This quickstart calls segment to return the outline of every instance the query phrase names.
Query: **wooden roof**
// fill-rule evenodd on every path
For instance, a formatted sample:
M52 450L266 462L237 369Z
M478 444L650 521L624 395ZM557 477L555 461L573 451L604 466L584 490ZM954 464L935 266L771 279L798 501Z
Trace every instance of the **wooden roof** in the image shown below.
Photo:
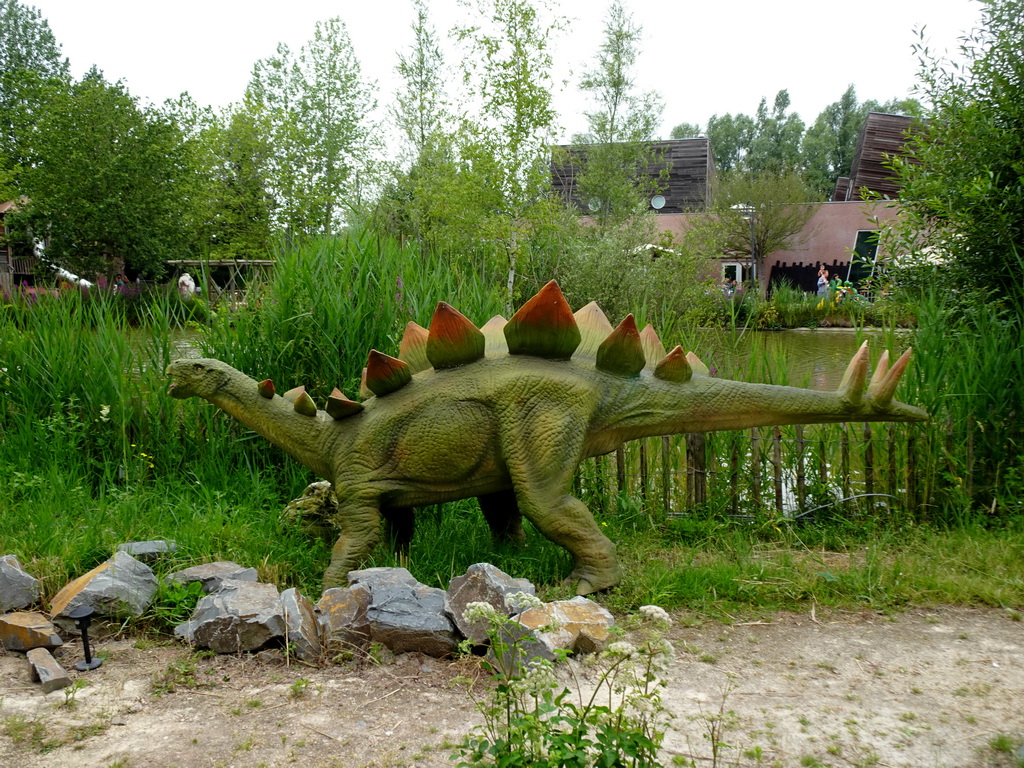
M641 172L656 179L667 168L667 180L657 180L658 192L665 200L665 204L658 213L680 213L704 209L709 204L715 175L715 169L708 138L697 138L651 142L649 146L657 159ZM585 214L588 210L588 201L580 199L576 185L575 177L585 164L588 145L565 145L555 148L554 157L558 159L551 164L553 190L571 201Z
M841 190L844 179L839 180L832 200L854 200L863 198L862 190L866 189L890 199L895 199L899 196L900 187L885 164L888 157L903 154L910 132L914 130L914 117L879 113L869 113L859 136L845 190Z

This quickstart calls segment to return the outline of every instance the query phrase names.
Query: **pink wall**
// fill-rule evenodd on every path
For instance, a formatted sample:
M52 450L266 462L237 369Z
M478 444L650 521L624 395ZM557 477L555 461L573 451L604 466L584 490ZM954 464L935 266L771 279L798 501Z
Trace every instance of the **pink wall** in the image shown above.
M859 230L876 230L895 220L899 214L897 206L891 202L866 203L862 201L820 202L806 225L803 233L796 238L797 243L789 250L777 251L767 256L764 262L768 270L776 262L814 264L818 262L848 264ZM707 215L699 213L689 214L664 214L658 216L658 228L679 235L687 229L695 217ZM723 256L722 261L734 262L740 259Z

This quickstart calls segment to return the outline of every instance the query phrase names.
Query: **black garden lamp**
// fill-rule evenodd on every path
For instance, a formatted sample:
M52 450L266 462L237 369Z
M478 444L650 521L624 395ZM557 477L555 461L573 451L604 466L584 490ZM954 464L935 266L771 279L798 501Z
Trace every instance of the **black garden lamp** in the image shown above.
M90 606L82 604L66 614L67 617L75 621L77 627L81 634L84 652L84 661L76 663L75 668L79 671L86 671L98 668L103 663L101 658L92 658L88 635L88 628L94 611Z

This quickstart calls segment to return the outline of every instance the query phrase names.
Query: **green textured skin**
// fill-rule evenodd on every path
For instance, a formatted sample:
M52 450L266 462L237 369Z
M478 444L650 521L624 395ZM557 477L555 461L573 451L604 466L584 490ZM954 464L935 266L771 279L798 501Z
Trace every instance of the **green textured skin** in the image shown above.
M613 451L625 441L646 436L734 429L771 425L857 421L921 421L928 417L923 410L893 401L882 403L862 395L865 367L849 391L826 392L717 379L696 373L682 384L654 378L649 369L632 378L600 371L589 360L553 361L526 355L504 355L445 370L428 369L414 375L410 384L385 396L368 398L364 412L336 421L321 410L314 416L302 415L283 397L262 398L255 380L217 360L178 360L168 368L174 398L201 396L265 437L333 485L338 504L340 535L324 578L324 588L344 585L347 573L361 564L380 538L382 520L405 524L413 507L477 496L495 535L521 539L521 515L531 521L543 535L568 550L576 560L572 578L580 595L614 586L621 578L614 545L603 535L586 506L568 493L576 468L583 459Z

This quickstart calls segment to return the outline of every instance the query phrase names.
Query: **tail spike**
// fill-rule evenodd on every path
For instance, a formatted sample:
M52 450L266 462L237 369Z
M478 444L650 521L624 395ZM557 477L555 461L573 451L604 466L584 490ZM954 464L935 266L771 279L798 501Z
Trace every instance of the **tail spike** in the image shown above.
M361 375L359 391L359 396L363 401L374 396L374 394L367 385L367 368L364 367L361 372Z
M409 365L400 360L381 353L373 348L369 354L366 369L366 386L374 395L381 397L400 389L411 381L412 375Z
M709 368L691 351L686 353L686 359L691 368L693 373L698 375L709 376L710 372Z
M691 379L693 371L688 360L688 356L681 346L677 346L655 365L654 374L655 378L676 383L685 383Z
M873 394L873 403L879 406L886 406L891 402L897 386L910 360L912 353L912 349L908 348L891 368L886 375Z
M266 379L257 384L259 394L264 398L271 399L275 396L275 388L272 379Z
M434 368L438 370L452 368L474 362L484 357L485 351L485 338L482 332L463 315L445 302L439 302L432 319L426 345L426 356Z
M489 356L496 356L508 353L508 347L504 333L504 328L508 322L502 315L496 315L489 320L480 329L484 336L485 342L485 353Z
M293 409L298 413L305 416L312 417L316 416L317 412L317 406L310 396L303 387L293 401Z
M888 350L883 350L876 367L867 390L867 395L868 399L874 399L886 376L889 370L889 354Z
M364 406L360 403L353 401L348 398L336 387L327 400L325 411L335 420L340 420L364 411Z
M552 280L518 310L505 327L504 331L510 354L532 355L548 359L559 360L568 360L581 342L581 334L571 311L556 281Z
M636 376L644 367L646 363L643 347L633 314L629 314L598 347L596 357L596 367L601 370L627 377Z
M645 368L652 368L668 354L657 333L651 324L647 324L641 332L640 337L646 361Z
M406 324L397 358L408 364L413 374L429 369L431 365L427 353L427 349L429 334L427 330L412 320Z
M301 385L290 389L283 393L282 397L290 402L295 402L299 395L305 392L305 385Z
M869 365L868 342L864 341L852 358L846 370L837 390L853 404L858 405L863 401L863 393Z
M615 330L604 313L596 302L590 302L575 313L574 318L581 333L581 341L574 353L575 358L594 359L601 343Z

